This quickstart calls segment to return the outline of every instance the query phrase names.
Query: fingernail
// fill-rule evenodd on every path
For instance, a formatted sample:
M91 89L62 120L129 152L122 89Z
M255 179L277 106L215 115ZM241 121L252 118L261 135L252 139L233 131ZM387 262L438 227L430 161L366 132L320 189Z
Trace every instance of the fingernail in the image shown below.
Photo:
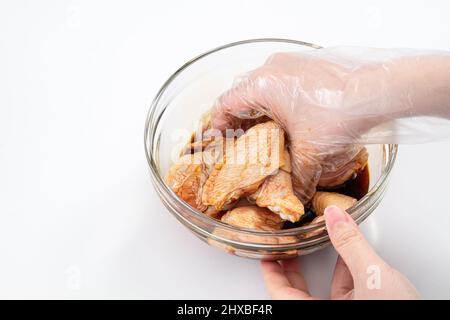
M348 220L346 213L338 207L333 205L326 208L324 212L327 228L329 230L333 230L336 225L340 222L347 222Z

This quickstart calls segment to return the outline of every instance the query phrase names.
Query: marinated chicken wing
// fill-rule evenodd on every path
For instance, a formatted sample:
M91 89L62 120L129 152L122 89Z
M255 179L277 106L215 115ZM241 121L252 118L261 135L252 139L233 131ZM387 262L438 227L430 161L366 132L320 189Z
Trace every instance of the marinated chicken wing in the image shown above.
M198 210L203 211L207 209L207 206L203 205L201 201L202 188L208 176L207 168L203 162L202 153L197 153L192 155L190 154L182 156L177 163L171 166L167 175L166 180L169 186L179 197Z
M257 192L256 199L256 204L261 207L266 207L275 213L279 215L282 219L297 222L304 213L304 206L296 196L293 191L291 178L290 174L280 169L277 174L268 177Z
M203 161L208 169L208 175L212 172L216 166L221 164L224 160L225 155L227 151L233 148L235 139L233 138L229 138L217 137L204 148L203 155Z
M180 152L180 156L187 154L191 154L203 151L208 144L214 140L214 137L208 136L204 137L204 133L210 129L211 129L211 117L210 112L205 112L201 117L185 146L184 146Z
M216 164L205 184L203 190L202 201L204 205L211 205L215 206L217 210L221 210L225 205L235 201L242 197L254 193L263 182L265 178L275 172L279 167L284 165L284 131L274 121L270 121L252 127L243 135L238 138L230 148L227 148L223 160Z
M188 154L192 154L197 152L201 152L214 140L211 138L206 138L208 139L199 140L192 142L190 142L184 146L180 153L180 157L181 156Z
M338 207L343 210L346 210L354 205L358 201L354 198L341 194L333 192L316 192L312 200L312 205L315 212L317 216L323 216L325 209L329 206L334 205Z
M280 217L269 210L268 209L255 206L242 206L244 207L239 207L227 212L226 214L222 216L221 220L226 223L234 226L260 230L279 230L283 227L283 222Z
M221 220L226 223L238 227L267 231L274 231L279 230L283 227L283 222L278 215L265 208L261 208L256 206L242 206L234 209L226 213ZM245 234L241 232L220 228L216 228L212 233L217 237L232 240L238 242L261 244L286 244L295 243L298 239L293 236L278 236L251 234ZM219 241L212 239L208 239L209 243L226 251L231 253L235 253L235 249L232 245L227 245ZM292 255L297 254L296 250L292 250Z
M273 231L280 230L283 226L283 222L278 215L265 208L261 208L256 206L246 206L244 207L239 207L227 212L222 218L221 220L226 223L237 227L254 229L266 231ZM221 228L216 228L213 232L214 236L220 238L239 242L261 244L284 244L295 243L299 239L293 236L281 236L262 235L247 233ZM234 245L229 245L217 240L209 238L207 243L233 254L240 251L234 248ZM294 256L298 253L295 249L285 254L287 254ZM274 252L271 251L267 258L273 257Z
M266 207L278 215L283 219L293 222L299 221L300 217L304 214L304 206L296 196L294 193L292 185L291 174L282 169L284 168L288 170L291 168L288 164L279 169L277 173L266 178L266 179L255 194L250 197L255 199L258 206L262 207ZM290 163L289 153L285 152L285 163Z
M353 160L341 167L337 170L333 171L323 172L319 180L318 185L320 187L334 187L340 185L344 183L353 177L367 165L368 159L368 154L367 150L364 146L356 155Z
M216 137L213 141L208 143L202 152L188 153L181 156L178 162L171 166L167 175L166 180L169 186L179 197L188 203L193 207L203 212L207 215L213 217L218 217L221 210L231 209L231 204L219 210L212 206L204 205L201 198L204 185L209 175L214 168L215 164L222 161L227 146L234 144L234 139L230 138Z

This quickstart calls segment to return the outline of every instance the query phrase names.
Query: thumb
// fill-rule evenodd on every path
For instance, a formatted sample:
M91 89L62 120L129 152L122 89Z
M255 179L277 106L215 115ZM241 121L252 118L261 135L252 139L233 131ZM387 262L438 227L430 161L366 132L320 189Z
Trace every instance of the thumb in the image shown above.
M386 265L384 261L378 256L359 230L357 225L349 214L336 206L330 206L325 209L325 217L327 230L332 244L347 266L354 279L362 277L365 277L370 267L376 266L380 268Z

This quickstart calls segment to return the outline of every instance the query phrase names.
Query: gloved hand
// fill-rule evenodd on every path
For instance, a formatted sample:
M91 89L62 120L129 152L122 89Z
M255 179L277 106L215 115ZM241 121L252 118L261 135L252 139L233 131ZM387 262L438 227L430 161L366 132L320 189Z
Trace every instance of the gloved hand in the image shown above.
M281 124L289 136L294 188L298 197L305 203L312 197L319 181L335 181L347 173L357 159L363 143L409 143L422 142L450 136L449 122L434 118L417 118L423 116L450 118L450 54L443 52L422 52L410 50L397 50L350 48L311 49L297 53L277 53L270 57L264 65L236 79L232 88L219 97L212 111L212 126L218 129L233 128L243 119L253 119L265 115Z
M419 294L406 277L391 267L377 255L361 234L351 216L337 207L330 207L325 210L326 225L332 243L339 255L336 265L332 282L330 295L331 299L419 299ZM298 258L279 262L261 262L262 269L266 285L272 298L277 299L315 299L310 295L305 281L298 266Z

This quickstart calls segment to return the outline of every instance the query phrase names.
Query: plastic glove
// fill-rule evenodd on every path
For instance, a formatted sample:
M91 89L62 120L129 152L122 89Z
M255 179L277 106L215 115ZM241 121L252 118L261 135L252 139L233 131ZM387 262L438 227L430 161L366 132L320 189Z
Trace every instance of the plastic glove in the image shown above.
M416 299L420 297L416 290L406 277L391 267L379 257L360 232L356 224L348 214L337 207L332 206L325 210L326 225L332 243L339 255L336 265L332 282L330 297L334 299ZM316 299L309 294L306 282L301 273L298 264L298 259L293 259L280 262L261 262L264 278L271 297L275 299Z
M442 118L450 118L450 55L445 52L430 52L399 49L371 49L350 47L342 48L314 49L297 53L278 53L271 56L264 65L236 79L232 88L219 97L212 111L212 126L221 130L238 126L245 119L254 119L264 115L269 117L281 124L289 135L294 187L297 195L305 204L314 193L319 180L328 181L337 179L348 171L364 144L371 143L411 143L424 142L450 136L450 122Z

